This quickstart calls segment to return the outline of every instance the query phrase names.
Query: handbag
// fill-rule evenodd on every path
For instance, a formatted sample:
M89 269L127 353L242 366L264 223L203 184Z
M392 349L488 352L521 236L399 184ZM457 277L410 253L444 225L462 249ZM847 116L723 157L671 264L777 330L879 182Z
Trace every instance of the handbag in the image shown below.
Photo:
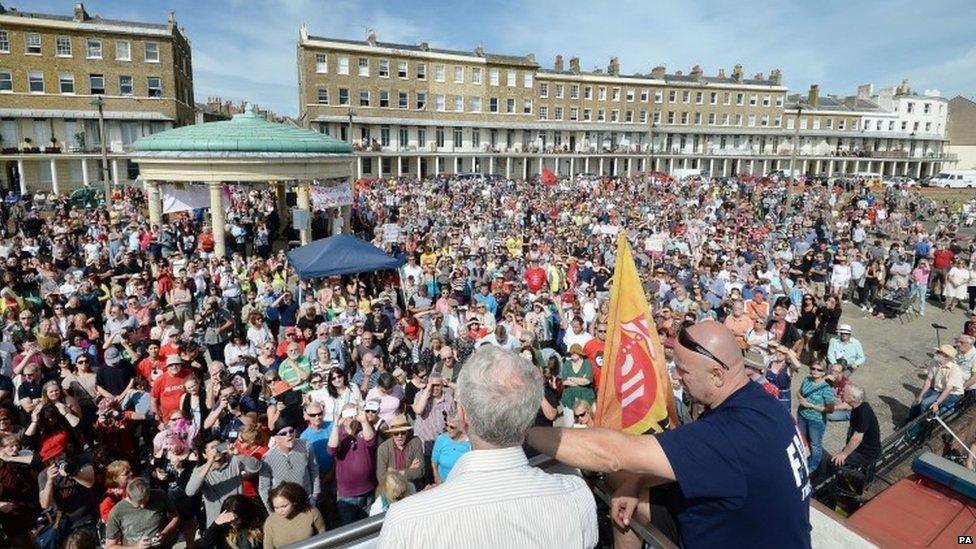
M41 512L38 518L37 523L32 533L36 546L40 549L58 549L71 532L70 524L71 522L70 517L66 516L59 510L48 508Z

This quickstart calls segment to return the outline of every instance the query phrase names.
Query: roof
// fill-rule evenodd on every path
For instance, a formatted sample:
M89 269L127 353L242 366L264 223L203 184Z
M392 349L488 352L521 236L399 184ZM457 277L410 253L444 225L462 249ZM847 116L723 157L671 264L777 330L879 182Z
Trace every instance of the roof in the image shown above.
M185 126L157 133L137 140L132 147L136 151L202 152L230 152L249 153L262 152L285 153L322 153L349 154L352 150L349 144L324 134L305 129L269 122L259 114L249 112L235 115L232 119Z
M811 109L809 103L808 96L799 94L792 94L787 97L786 108L788 110L796 109L798 105L802 106L804 110L825 111L838 112L844 114L850 114L870 112L881 113L888 113L888 111L879 106L877 103L868 99L853 97L842 98L829 95L822 95L818 97L816 108Z
M744 79L740 82L731 77L704 76L697 78L689 74L665 74L663 80L667 82L679 82L693 84L714 84L764 86L782 86L771 79ZM537 71L541 74L577 75L595 76L609 78L638 79L657 79L650 74L635 73L631 74L621 74L613 75L605 71L581 71L577 73L570 70L558 70L541 68Z
M111 19L101 17L97 16L91 16L79 23L85 23L99 25L125 27L138 27L157 30L168 30L169 26L165 23L150 23ZM13 8L8 8L4 11L0 11L0 14L7 16L21 17L27 19L36 19L53 20L67 22L76 22L73 16L20 11Z
M477 57L483 57L488 61L503 64L519 64L535 67L539 65L529 57L486 53L479 55L473 51L465 51L430 47L425 44L406 44L376 41L375 47L416 52L426 52L450 55ZM359 46L371 46L367 40L357 40L309 35L307 39L341 43Z

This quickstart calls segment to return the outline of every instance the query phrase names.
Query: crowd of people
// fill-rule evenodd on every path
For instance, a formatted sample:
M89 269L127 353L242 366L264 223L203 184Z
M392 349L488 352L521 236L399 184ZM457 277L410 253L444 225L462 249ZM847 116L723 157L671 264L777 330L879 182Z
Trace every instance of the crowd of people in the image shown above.
M133 187L117 190L112 210L72 205L65 196L42 208L27 197L9 197L0 208L0 360L0 524L6 545L29 547L167 547L180 540L188 547L280 547L389 509L395 502L445 483L472 446L456 403L458 377L479 346L512 350L537 368L544 385L536 425L592 426L607 332L616 234L626 230L667 357L687 327L709 321L721 322L733 333L753 379L793 415L809 446L808 465L813 472L821 466L823 434L831 421L850 425L849 443L833 462L868 462L880 452L877 422L855 380L859 369L875 367L844 317L842 303L853 303L872 316L890 317L937 302L948 310L976 305L976 265L968 263L973 243L957 236L955 224L925 223L939 207L911 189L785 183L749 177L676 181L652 173L626 178L572 178L550 186L517 181L445 178L362 181L357 184L351 230L405 262L401 270L308 281L296 278L281 247L281 224L272 193L256 188L238 187L229 194L226 257L216 256L213 232L200 211L171 214L163 226L149 226L143 194ZM976 382L975 315L954 345L941 348L912 414L951 406ZM703 412L674 374L673 389L683 422L692 422Z

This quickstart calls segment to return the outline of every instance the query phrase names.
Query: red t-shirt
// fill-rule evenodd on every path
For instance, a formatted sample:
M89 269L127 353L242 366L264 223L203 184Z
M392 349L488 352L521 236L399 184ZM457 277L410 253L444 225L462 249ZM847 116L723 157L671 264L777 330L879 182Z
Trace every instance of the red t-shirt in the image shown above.
M526 270L524 274L524 278L527 287L530 292L535 293L539 292L547 282L547 278L546 271L540 267L534 267Z
M136 367L137 371L150 385L154 383L157 378L165 371L165 365L166 357L160 355L158 359L154 359L147 357L140 361Z
M955 254L950 249L939 249L934 252L932 266L936 269L949 269L954 259Z
M605 343L597 338L593 337L583 346L583 351L585 355L590 361L593 370L594 380L594 389L599 390L600 375L603 359L603 355Z
M176 376L171 375L168 371L164 371L156 380L153 384L151 392L152 399L159 401L158 417L168 419L172 412L180 409L181 399L184 393L183 381L192 374L191 370L183 367Z

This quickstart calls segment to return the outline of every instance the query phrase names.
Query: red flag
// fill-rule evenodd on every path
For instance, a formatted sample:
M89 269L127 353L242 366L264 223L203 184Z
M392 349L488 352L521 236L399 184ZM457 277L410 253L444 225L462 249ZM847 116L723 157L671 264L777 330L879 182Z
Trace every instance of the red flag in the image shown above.
M555 185L558 180L555 174L548 168L544 166L541 176L541 183L545 185Z
M664 351L641 284L626 235L622 231L618 236L616 262L611 290L610 311L607 336L596 408L596 420L599 425L639 435L649 431L659 432L670 426L678 425L673 391L664 360Z

